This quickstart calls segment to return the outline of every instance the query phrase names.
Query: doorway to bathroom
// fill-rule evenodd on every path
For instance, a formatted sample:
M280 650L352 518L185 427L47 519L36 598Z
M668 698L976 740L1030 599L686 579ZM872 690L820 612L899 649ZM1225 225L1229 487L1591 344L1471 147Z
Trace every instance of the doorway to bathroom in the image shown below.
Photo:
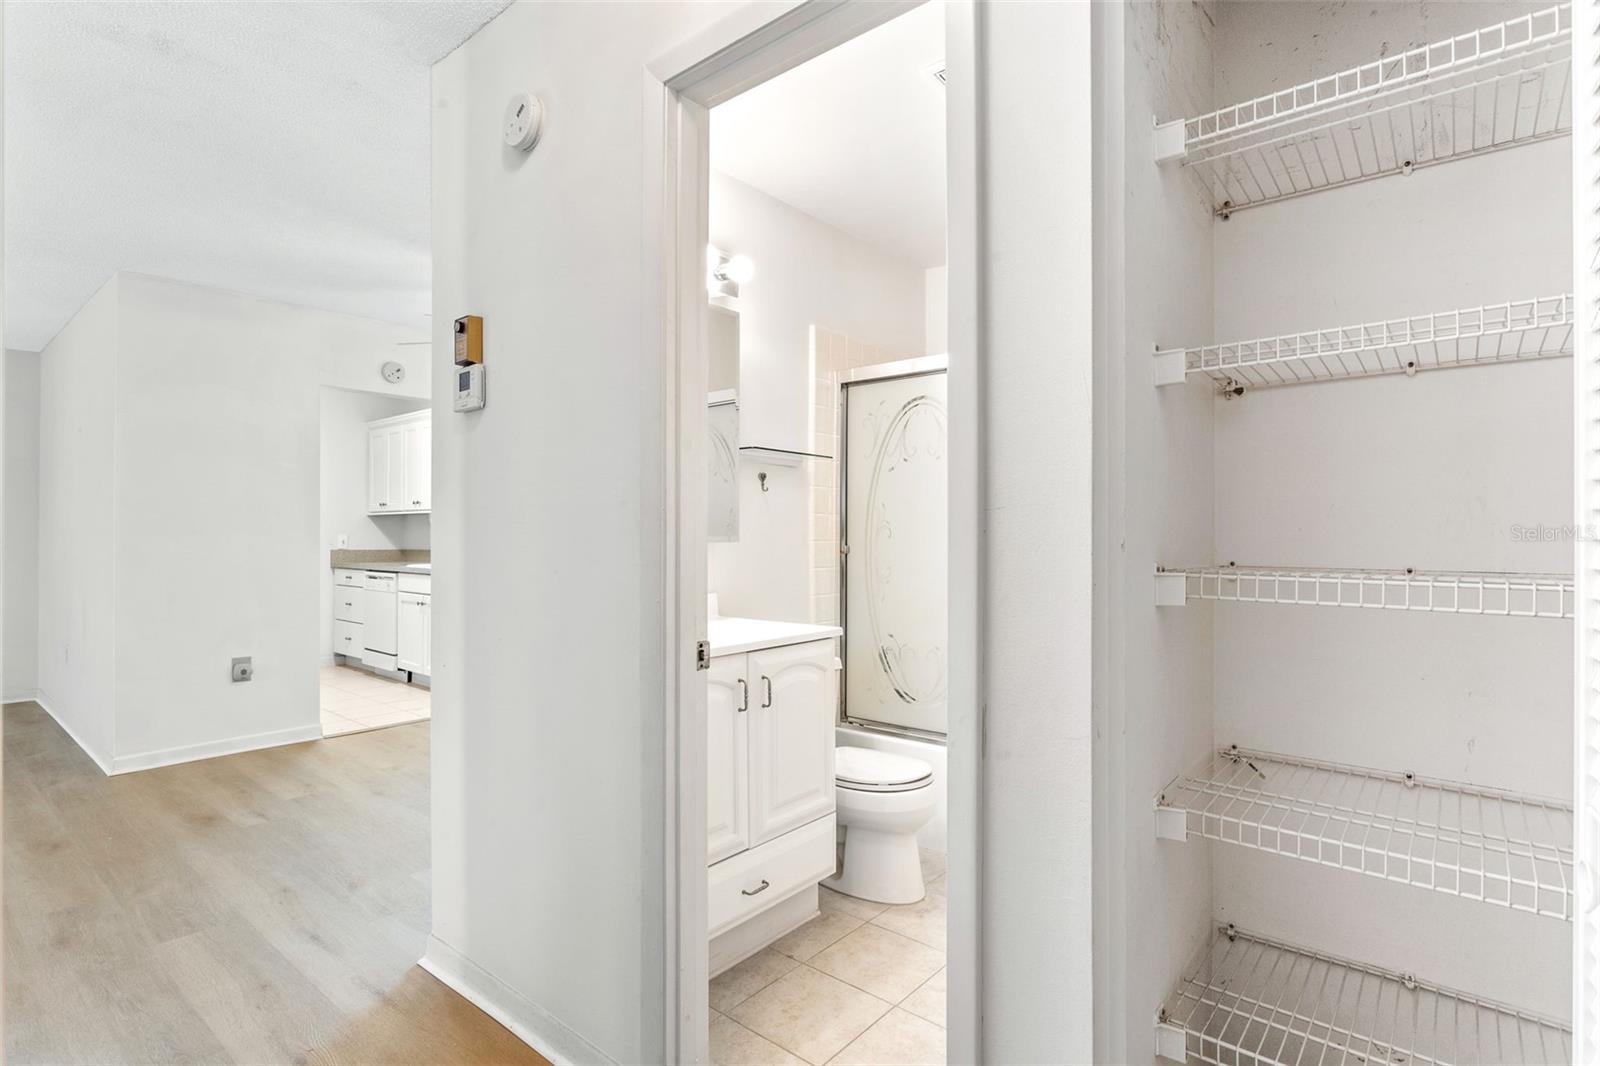
M977 1048L977 417L971 5L846 5L803 9L764 27L724 26L664 60L668 260L672 265L668 497L677 536L668 577L669 744L668 900L678 919L665 981L681 1061L967 1061Z

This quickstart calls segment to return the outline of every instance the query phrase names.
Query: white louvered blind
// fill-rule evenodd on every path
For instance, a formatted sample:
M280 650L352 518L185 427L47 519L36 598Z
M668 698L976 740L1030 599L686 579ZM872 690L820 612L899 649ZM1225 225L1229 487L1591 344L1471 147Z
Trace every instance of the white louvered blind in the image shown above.
M1600 544L1592 539L1600 533L1600 0L1575 0L1573 7L1573 55L1574 262L1579 321L1575 366L1576 512L1581 534L1576 538L1576 644L1575 787L1577 882L1574 958L1574 1054L1578 1063L1600 1063L1600 892L1596 892L1600 868L1600 674Z

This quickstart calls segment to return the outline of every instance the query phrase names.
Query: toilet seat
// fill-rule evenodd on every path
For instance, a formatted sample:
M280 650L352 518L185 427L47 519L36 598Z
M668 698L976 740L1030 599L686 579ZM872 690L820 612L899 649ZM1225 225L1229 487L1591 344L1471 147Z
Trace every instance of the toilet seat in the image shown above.
M837 787L851 791L891 793L912 791L930 785L932 781L932 767L919 759L871 749L849 746L838 746L835 752Z

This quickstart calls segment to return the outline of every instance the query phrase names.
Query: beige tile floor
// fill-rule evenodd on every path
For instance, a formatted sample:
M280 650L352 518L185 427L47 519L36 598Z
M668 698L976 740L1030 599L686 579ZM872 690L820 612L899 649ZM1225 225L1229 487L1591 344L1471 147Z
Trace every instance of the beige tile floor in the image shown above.
M329 737L427 720L431 714L431 693L426 687L388 679L358 668L342 665L322 666L320 674L321 716L324 737Z
M945 1062L945 884L943 855L923 853L927 897L908 906L887 906L855 899L821 888L819 916L711 981L711 1059L718 1066L784 1066L834 1064L841 1066L942 1066Z

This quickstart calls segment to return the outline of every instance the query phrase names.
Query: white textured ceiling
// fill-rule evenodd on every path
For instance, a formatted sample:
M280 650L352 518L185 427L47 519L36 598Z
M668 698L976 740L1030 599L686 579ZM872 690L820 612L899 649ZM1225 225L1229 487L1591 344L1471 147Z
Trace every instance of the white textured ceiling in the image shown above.
M439 2L7 3L5 100L7 347L39 350L114 271L129 269L322 308L422 326L429 303L429 67L507 5L505 0Z
M839 229L923 268L945 264L945 185L944 90L928 69L944 65L943 5L934 0L714 108L711 118L711 166Z

